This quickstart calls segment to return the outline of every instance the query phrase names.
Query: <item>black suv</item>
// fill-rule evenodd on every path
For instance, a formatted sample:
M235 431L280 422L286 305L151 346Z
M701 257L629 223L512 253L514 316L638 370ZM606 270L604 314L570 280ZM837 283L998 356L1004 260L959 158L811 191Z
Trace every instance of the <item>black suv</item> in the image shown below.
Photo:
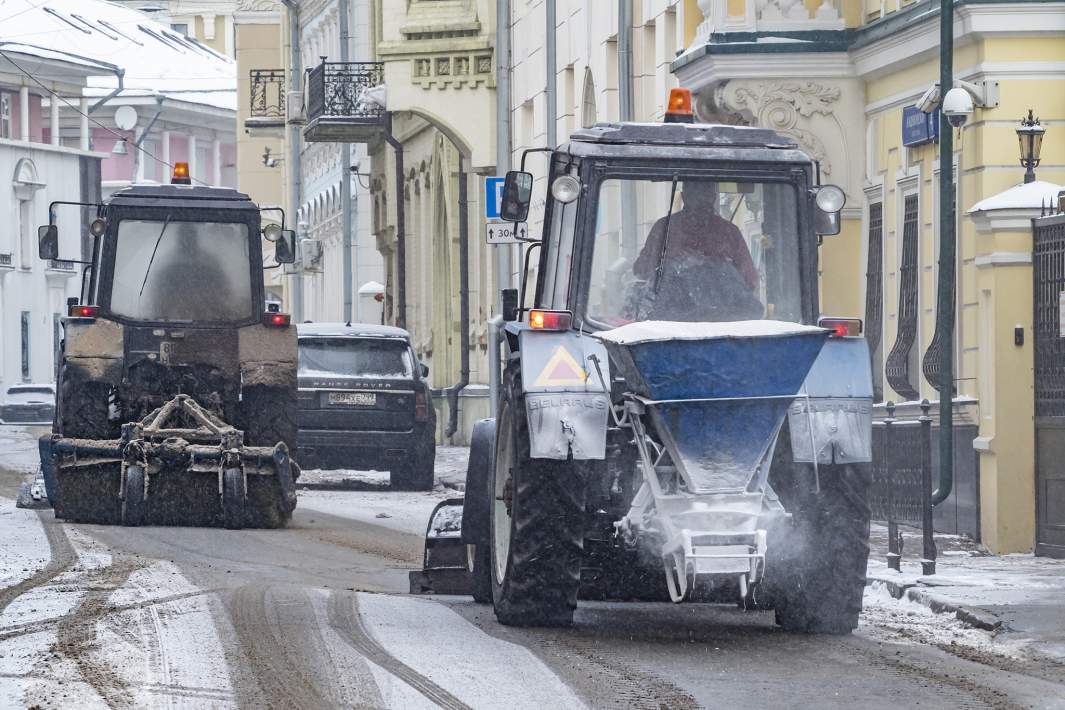
M393 327L364 324L307 324L298 325L299 365L298 460L303 468L335 468L389 471L392 488L408 490L431 490L434 480L435 438L435 412L432 406L426 366L417 361L407 331Z

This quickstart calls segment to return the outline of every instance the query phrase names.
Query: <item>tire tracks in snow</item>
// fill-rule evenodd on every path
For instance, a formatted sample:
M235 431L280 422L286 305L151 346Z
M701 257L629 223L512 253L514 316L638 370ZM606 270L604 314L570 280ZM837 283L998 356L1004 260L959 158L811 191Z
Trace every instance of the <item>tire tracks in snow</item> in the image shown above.
M296 707L306 710L328 710L350 704L343 689L336 681L341 677L328 650L312 601L306 590L292 587L249 586L237 587L224 597L223 602L239 644L243 662L250 668L259 692L259 698L249 697L248 688L242 688L238 691L242 704L247 707Z
M37 511L37 515L44 532L50 548L50 560L46 566L25 580L0 591L0 615L16 599L34 588L44 585L70 568L77 556L65 532L60 524L47 521L43 511Z
M113 592L123 586L133 573L146 565L124 558L114 558L111 565L92 572L84 580L86 591L75 607L66 615L60 618L56 626L56 640L50 649L73 662L82 678L99 694L110 707L131 707L134 703L129 686L110 664L98 658L97 623L112 613L113 609L108 600Z
M351 646L363 657L400 679L434 703L445 710L473 710L470 707L442 687L393 656L372 637L363 624L359 614L357 596L354 592L334 592L330 594L328 605L328 617L330 626Z

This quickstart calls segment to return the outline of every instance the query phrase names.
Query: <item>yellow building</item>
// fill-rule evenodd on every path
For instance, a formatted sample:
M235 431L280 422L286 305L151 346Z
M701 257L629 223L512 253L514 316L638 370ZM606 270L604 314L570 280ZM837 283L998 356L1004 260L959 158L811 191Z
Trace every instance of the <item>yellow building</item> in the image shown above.
M703 119L755 123L792 135L820 163L824 180L842 185L848 195L843 234L827 240L822 250L822 311L835 314L864 314L882 398L900 402L899 415L912 416L920 399L937 400L934 371L923 366L930 347L934 351L939 210L937 142L915 106L939 76L939 3L934 1L828 0L701 0L704 18L687 50L672 63L679 82L696 90L700 115ZM982 541L995 552L1031 551L1037 541L1035 510L1043 491L1036 488L1033 378L1032 217L1039 217L1040 200L1050 202L1065 177L1065 2L997 2L957 0L954 4L954 79L968 82L976 106L971 118L954 135L958 243L955 358L957 483L953 515L975 525ZM1022 181L1016 128L1031 108L1048 130L1037 177L1046 184L1006 193Z

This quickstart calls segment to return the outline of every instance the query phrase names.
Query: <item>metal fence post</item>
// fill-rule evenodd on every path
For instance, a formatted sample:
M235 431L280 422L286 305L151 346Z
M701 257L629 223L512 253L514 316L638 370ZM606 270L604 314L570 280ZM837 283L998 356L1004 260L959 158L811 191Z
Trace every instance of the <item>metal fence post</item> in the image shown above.
M922 486L921 490L922 524L923 547L922 556L922 574L927 575L932 575L936 573L936 562L937 552L934 539L932 495L932 467L931 458L932 438L931 433L933 419L929 416L931 405L926 398L921 403L922 416L920 417L922 458L921 469Z
M902 538L896 521L895 498L895 487L893 457L893 434L895 405L894 401L888 401L885 406L887 416L884 420L885 429L884 440L885 462L885 472L887 487L887 499L888 546L887 563L888 567L897 571L901 571Z

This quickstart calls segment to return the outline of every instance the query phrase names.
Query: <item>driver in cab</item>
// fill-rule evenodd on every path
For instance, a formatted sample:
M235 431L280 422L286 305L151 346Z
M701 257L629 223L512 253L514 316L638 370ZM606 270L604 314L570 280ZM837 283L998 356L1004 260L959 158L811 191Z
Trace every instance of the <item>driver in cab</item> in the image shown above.
M717 214L718 191L715 183L689 180L684 183L682 194L683 206L681 210L657 220L633 265L633 275L644 284L637 296L635 307L637 317L670 320L694 321L699 320L713 321L761 318L764 308L754 295L759 283L759 274L743 236L736 226Z

